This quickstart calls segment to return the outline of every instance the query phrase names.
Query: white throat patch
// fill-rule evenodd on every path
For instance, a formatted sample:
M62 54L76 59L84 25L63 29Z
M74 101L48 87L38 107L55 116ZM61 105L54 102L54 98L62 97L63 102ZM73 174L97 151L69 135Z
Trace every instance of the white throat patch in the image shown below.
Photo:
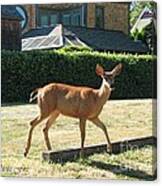
M100 89L100 95L102 95L106 90L111 89L111 88L107 81L103 78L102 79L102 83Z

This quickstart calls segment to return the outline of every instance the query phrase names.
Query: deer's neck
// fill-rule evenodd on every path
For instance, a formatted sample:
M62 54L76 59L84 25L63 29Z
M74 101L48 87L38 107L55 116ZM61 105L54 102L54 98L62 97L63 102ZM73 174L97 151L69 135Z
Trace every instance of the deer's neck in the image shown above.
M98 91L99 91L98 94L99 92L99 96L105 103L109 97L111 93L111 88L107 81L103 78L102 79L102 83Z

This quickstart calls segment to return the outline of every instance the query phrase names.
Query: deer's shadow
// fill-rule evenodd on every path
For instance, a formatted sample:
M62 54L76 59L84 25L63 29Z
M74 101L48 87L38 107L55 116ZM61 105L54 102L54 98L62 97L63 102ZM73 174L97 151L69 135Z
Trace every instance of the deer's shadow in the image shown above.
M107 163L100 161L91 160L91 161L86 162L87 165L93 167L93 168L97 168L101 170L109 171L117 175L128 176L134 178L145 180L151 181L156 179L157 175L156 170L155 173L152 175L150 175L143 171L138 169L134 169L126 166L124 165L115 165L108 163Z

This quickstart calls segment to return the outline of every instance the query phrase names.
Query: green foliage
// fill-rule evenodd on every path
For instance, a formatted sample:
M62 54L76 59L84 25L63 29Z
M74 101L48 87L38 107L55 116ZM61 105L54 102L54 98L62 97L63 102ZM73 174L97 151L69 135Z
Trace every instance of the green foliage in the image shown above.
M115 90L112 94L111 98L119 99L124 98L147 98L153 96L153 82L155 78L153 76L153 69L156 69L156 57L148 55L114 54L94 52L85 51L81 52L46 51L42 51L37 51L24 52L8 51L2 51L1 57L2 85L2 102L19 102L28 101L30 92L34 89L45 85L51 82L60 82L69 84L85 86L89 86L94 88L98 88L101 83L101 78L97 77L95 73L95 68L97 63L101 64L106 69L111 69L119 62L123 64L123 70L120 76L116 78L115 86Z
M143 28L140 32L137 28L133 33L131 33L132 40L133 38L136 42L138 40L145 41L145 31Z
M155 28L153 21L152 22L140 31L137 29L132 33L131 34L131 38L135 40L136 41L138 40L143 42L144 43L145 43L149 50L149 53L152 54L156 54L157 52L157 36Z
M153 54L157 54L157 33L156 28L157 22L156 24L157 10L156 3L152 1L153 2L141 2L137 1L139 2L134 2L131 4L130 17L130 24L132 28L133 26L137 20L144 8L147 7L153 14L153 15L151 23L144 28L140 31L136 30L132 33L131 32L131 37L135 40L140 40L147 45L148 48L150 53Z
M88 47L80 46L66 46L68 47L64 47L58 50L61 52L68 52L81 51L79 52L86 51L92 51L92 49L91 48L87 46Z
M132 7L131 5L130 16L130 26L132 27L134 25L138 18L141 13L145 7L149 8L150 10L154 11L155 8L156 10L156 3L154 2L140 1L142 2L138 1L137 2L133 2Z
M157 39L156 24L155 26L154 21L150 21L152 22L144 28L145 43L146 43L150 51L150 53L155 54L157 54Z

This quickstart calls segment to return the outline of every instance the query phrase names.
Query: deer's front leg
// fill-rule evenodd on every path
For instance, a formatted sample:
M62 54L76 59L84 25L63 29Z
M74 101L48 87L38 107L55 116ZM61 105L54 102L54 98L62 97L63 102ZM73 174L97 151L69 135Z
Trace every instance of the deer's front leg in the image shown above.
M111 153L112 151L112 147L109 136L108 135L107 129L106 128L103 122L98 118L94 118L90 120L98 127L102 129L106 137L108 145L108 152L110 152Z
M80 123L79 124L81 135L81 156L83 156L84 152L84 147L85 135L86 121L86 119L81 119L80 117Z

